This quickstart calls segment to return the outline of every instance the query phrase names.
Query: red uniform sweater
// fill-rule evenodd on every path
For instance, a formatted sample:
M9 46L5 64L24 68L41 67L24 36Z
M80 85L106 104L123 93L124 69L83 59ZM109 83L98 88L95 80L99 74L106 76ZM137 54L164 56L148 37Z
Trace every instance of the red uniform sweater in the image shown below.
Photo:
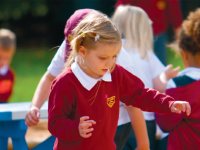
M158 123L161 128L165 131L169 132L168 144L167 149L170 150L196 150L200 148L200 91L199 93L200 85L200 81L197 81L190 84L183 86L175 88L167 89L166 93L172 96L176 99L182 100L186 100L190 103L192 110L190 116L175 114L161 114L157 114L156 117Z
M114 70L111 74L112 82L99 81L90 91L84 88L75 76L70 69L63 74L58 77L53 83L52 88L49 99L48 115L48 129L56 138L54 146L54 150L83 150L81 149L90 150L115 150L116 148L114 141L114 136L116 131L118 119L119 111L119 100L122 100L125 104L130 105L141 108L146 111L170 112L169 108L174 99L168 96L161 94L156 91L152 89L145 89L142 81L121 67L117 65ZM93 126L94 130L90 138L82 138L79 134L78 127L79 121L81 116L88 116L92 119L96 121L96 125Z
M0 75L0 103L3 103L8 102L9 99L12 93L13 89L14 81L15 77L13 72L10 68L7 73L4 75Z
M159 35L157 34L165 33L170 25L174 28L176 28L180 26L182 22L182 16L181 11L180 4L179 0L118 0L116 4L116 6L118 6L122 4L124 5L127 4L140 7L148 14L153 23L152 26L153 24L154 35Z

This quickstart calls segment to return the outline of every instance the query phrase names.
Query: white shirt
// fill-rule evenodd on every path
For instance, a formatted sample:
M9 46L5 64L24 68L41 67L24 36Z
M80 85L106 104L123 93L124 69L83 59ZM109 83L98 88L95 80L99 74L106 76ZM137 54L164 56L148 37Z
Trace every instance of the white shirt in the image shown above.
M150 51L148 54L148 59L142 59L137 51L133 49L128 49L126 50L122 47L120 54L118 55L117 62L120 65L130 72L138 77L144 82L145 86L145 87L152 88L153 86L153 79L161 73L165 68L164 66L155 55L154 53ZM120 106L120 111L118 125L121 125L130 122L130 120L128 114L125 107L124 108L124 104L121 103ZM154 113L152 112L144 112L144 116L145 120L154 120L155 118ZM122 40L122 43L124 43L124 40Z
M65 60L64 61L65 53L65 42L66 44L65 40L64 40L56 53L47 69L49 73L55 77L59 74L61 73L64 68Z
M71 66L72 71L75 75L76 77L83 86L84 87L89 91L90 90L94 87L99 80L104 80L102 81L110 82L112 81L110 72L108 70L104 75L104 76L98 79L93 78L89 76L81 69L77 63L78 62L74 62Z

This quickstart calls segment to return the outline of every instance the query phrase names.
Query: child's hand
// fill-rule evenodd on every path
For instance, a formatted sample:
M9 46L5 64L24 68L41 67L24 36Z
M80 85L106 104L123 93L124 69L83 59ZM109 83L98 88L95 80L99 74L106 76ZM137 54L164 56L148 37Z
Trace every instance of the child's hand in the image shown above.
M91 127L93 126L92 125L96 124L97 123L93 120L89 120L89 116L84 116L80 118L79 127L78 126L80 136L84 138L88 138L92 136L92 133L91 132L95 129Z
M191 112L191 107L189 103L185 101L175 101L171 106L171 111L177 113L181 114L179 113L184 112L186 112L187 116L189 116Z
M39 122L40 112L39 108L35 107L37 106L32 105L30 111L28 111L26 115L25 122L27 126L34 126L35 125Z
M160 78L162 82L166 83L169 79L176 77L180 69L180 67L173 68L173 66L174 65L171 64L167 65L165 71L161 74Z

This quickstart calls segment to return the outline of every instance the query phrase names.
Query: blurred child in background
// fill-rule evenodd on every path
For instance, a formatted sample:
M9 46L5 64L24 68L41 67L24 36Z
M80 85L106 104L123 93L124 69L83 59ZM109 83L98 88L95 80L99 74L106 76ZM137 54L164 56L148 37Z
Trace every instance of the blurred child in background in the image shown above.
M16 46L16 38L15 34L11 31L7 29L0 29L0 103L4 103L8 102L13 90L13 88L15 76L13 72L10 67L10 64L12 60L13 56L15 52Z
M157 121L160 126L164 131L169 132L168 142L167 149L170 150L195 150L199 149L200 145L200 94L199 90L200 88L200 8L195 11L191 12L187 18L183 22L181 29L180 34L177 40L177 42L185 69L180 72L177 77L171 79L168 83L166 93L172 96L176 99L183 99L187 101L191 104L192 110L191 115L187 116L183 114L179 115L171 114L165 115L157 114Z
M180 0L117 0L116 5L117 6L123 5L127 5L136 6L141 8L147 13L149 17L152 21L153 32L154 36L154 49L153 49L155 53L162 63L165 65L167 64L166 49L166 43L167 45L169 39L168 30L171 28L176 38L176 35L179 29L182 22L182 14L180 4Z
M154 88L162 92L165 91L167 80L177 75L179 69L177 68L173 69L171 65L166 68L164 66L155 55L153 52L153 39L152 22L144 10L139 7L128 5L119 5L113 15L112 19L118 28L122 36L122 49L118 57L117 62L119 64L133 74L139 77L144 83L146 87L150 88ZM154 114L153 112L144 112L144 117L146 121L147 128L150 144L150 149L155 150L156 144L156 124ZM130 120L127 113L125 105L121 103L120 108L120 113L119 122L121 126L117 132L121 132L122 125L127 131L127 124L130 124ZM135 136L131 130L131 133L127 143L125 145L124 150L131 150L136 148ZM125 134L122 131L121 135ZM136 134L134 130L135 135Z
M8 29L0 29L0 103L5 103L9 102L9 99L12 93L14 84L15 78L14 72L11 70L10 65L11 62L16 49L16 38L15 33L14 33ZM1 125L0 131L1 137L0 144L0 148L4 150L4 149L7 150L8 148L8 138L11 138L13 147L15 149L20 142L22 146L18 149L28 149L28 147L26 143L25 136L27 127L25 125L24 120L20 120L22 121L12 121L0 122L0 127Z

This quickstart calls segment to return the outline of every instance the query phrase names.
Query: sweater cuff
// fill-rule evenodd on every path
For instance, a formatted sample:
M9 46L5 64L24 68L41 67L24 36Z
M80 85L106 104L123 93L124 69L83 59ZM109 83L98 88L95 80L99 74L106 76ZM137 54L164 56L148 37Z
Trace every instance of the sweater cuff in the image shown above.
M169 107L171 113L171 108L175 101L169 101Z

